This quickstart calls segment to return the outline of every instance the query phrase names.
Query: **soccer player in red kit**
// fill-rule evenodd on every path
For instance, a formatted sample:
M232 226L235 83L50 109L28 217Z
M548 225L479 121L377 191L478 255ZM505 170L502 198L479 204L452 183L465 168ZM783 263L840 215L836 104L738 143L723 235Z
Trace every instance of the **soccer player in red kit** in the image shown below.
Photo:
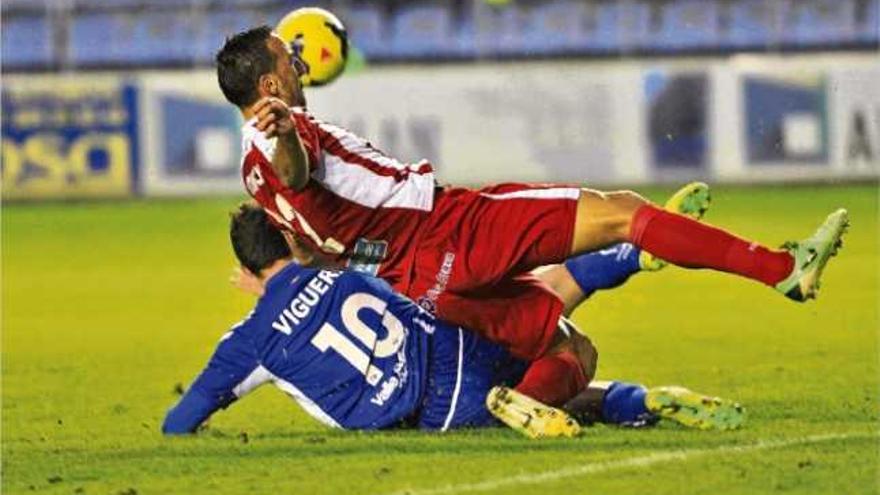
M553 347L563 303L529 272L539 266L559 263L573 255L628 241L667 262L690 268L708 268L737 274L763 283L800 302L815 296L820 275L829 257L836 252L848 221L845 209L831 214L814 236L776 251L655 206L631 191L603 192L571 186L506 184L477 189L437 186L430 163L402 164L345 129L319 121L305 110L305 99L294 69L295 56L280 38L264 25L230 37L217 56L218 82L226 98L240 109L244 118L242 176L247 190L279 225L298 234L301 239L333 261L385 278L393 287L450 322L482 330L489 339L504 345L519 357L534 359Z

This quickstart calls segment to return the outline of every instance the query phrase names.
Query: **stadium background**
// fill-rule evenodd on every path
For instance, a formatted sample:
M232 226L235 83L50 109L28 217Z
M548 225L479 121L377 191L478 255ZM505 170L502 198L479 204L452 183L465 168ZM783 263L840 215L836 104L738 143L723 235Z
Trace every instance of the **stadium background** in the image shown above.
M217 89L210 61L225 35L257 24L273 24L298 3L261 0L4 0L2 4L2 247L3 492L149 493L236 492L297 485L307 492L380 493L432 489L549 493L552 489L636 492L648 481L659 492L880 492L877 439L880 354L878 350L878 178L880 174L880 0L723 0L317 1L344 20L357 53L349 71L333 85L307 92L313 112L365 135L391 154L407 159L430 158L443 182L473 185L496 181L574 181L606 186L632 185L660 201L675 183L698 178L717 187L710 219L770 244L802 236L835 206L850 207L855 226L841 257L832 264L820 302L805 308L769 298L765 289L714 275L673 270L639 280L575 313L603 350L600 374L655 383L681 383L744 401L753 417L745 431L713 437L666 427L650 432L595 431L581 442L529 444L508 432L468 433L439 437L395 434L345 436L320 429L279 394L263 393L214 420L209 434L188 442L168 442L156 433L165 409L201 366L220 333L246 311L249 301L224 285L232 259L225 237L225 213L240 199L238 116ZM613 463L657 452L718 448L723 450L658 471ZM505 485L495 482L512 474L543 474L571 461L597 470ZM798 441L798 447L731 456L729 446L768 441Z

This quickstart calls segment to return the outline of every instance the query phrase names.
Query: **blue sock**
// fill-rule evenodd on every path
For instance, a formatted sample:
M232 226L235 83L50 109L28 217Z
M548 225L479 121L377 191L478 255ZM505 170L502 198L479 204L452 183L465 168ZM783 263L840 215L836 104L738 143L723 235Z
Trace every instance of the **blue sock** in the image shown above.
M642 385L620 382L612 382L605 395L602 407L602 413L603 419L606 423L633 426L640 426L655 422L658 418L647 410L645 403L646 388Z
M587 297L598 290L614 288L622 284L640 270L639 259L640 249L628 243L621 243L606 249L576 256L565 261L565 266Z

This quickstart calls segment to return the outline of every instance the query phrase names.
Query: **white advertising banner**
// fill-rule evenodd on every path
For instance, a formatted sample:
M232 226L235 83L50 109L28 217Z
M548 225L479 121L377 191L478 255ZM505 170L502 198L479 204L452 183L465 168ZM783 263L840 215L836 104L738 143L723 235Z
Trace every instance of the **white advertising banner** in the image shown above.
M402 160L415 161L426 158L434 164L441 182L474 185L503 181L567 182L603 185L651 183L699 179L723 182L747 182L877 178L880 174L880 94L880 61L868 55L832 55L774 57L747 55L722 59L573 62L546 62L378 67L342 78L330 86L307 90L310 109L318 118L349 128L371 140L375 146ZM143 76L146 121L145 152L145 176L142 182L148 193L239 191L237 175L237 142L235 109L223 102L212 72ZM187 116L206 104L215 119L207 124ZM189 127L206 126L207 130L181 132L181 117ZM174 124L179 130L163 135L162 128ZM180 98L195 101L193 109L175 100Z
M475 184L502 181L529 181L614 182L637 181L645 175L639 150L641 123L638 117L640 83L637 70L630 67L606 70L594 65L550 64L509 65L488 66L392 68L369 72L308 93L309 104L315 115L347 127L372 139L375 145L408 160L428 159L434 164L441 179L448 182Z
M843 175L860 174L877 175L880 170L880 61L871 65L832 71L830 75L829 88L829 108L832 144L830 161L837 174Z
M371 140L375 146L404 161L431 160L442 183L472 185L510 181L584 183L604 186L702 179L719 183L880 178L880 59L867 54L776 56L745 55L721 59L621 61L580 61L377 67L346 76L330 86L307 91L310 109L318 118L349 128ZM54 77L21 75L3 83L4 198L83 195L93 190L102 195L176 195L242 193L239 174L241 119L236 108L224 101L212 70L192 72L152 72ZM83 155L76 146L97 132L118 136L116 148L98 147ZM94 98L82 94L82 87L104 88L109 80L112 91ZM107 122L91 119L105 108L118 109ZM53 124L49 116L64 113L76 124ZM40 80L51 80L52 94L35 92Z

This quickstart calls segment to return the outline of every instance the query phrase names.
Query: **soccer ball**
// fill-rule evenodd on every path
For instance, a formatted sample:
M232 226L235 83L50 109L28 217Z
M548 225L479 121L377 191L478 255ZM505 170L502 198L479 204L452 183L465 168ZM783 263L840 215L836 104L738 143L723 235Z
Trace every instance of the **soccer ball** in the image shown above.
M322 8L301 8L290 12L277 24L276 33L289 45L296 55L296 68L300 75L300 81L305 86L320 86L330 83L341 74L345 67L348 55L348 43L346 29L336 16Z

